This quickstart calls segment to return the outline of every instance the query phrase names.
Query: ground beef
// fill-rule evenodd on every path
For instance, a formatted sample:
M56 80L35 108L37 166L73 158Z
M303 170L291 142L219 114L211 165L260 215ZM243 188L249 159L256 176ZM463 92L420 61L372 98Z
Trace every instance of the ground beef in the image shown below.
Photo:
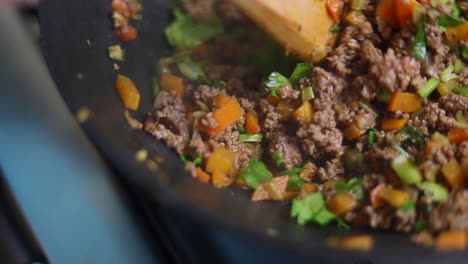
M294 90L290 84L287 84L283 86L278 90L278 94L281 99L298 99L301 94L301 93L299 90L295 89Z
M274 153L278 151L284 162L283 166L288 169L301 165L303 161L300 148L299 143L296 137L288 136L284 130L280 130L272 136L272 138L270 141L268 149L270 156L273 156Z
M318 169L318 174L320 178L322 181L335 180L342 178L344 175L344 165L343 160L341 157L337 157L326 161L326 163L325 167L322 167Z
M465 141L460 144L459 144L457 152L458 157L460 160L464 159L468 159L468 141ZM468 178L468 175L466 175L467 176Z
M426 38L427 46L431 53L432 59L431 63L427 65L426 73L431 76L437 78L439 74L446 66L445 62L449 51L450 47L444 43L444 37L445 39L444 33L438 25L437 21L431 21L430 23L426 23L425 26Z
M313 100L314 108L317 111L327 108L333 105L337 102L339 96L344 89L345 83L344 79L329 72L319 67L315 67L312 74L314 91L316 97L317 98Z
M194 101L198 101L208 105L212 105L214 98L221 93L223 93L223 91L217 88L208 86L206 85L201 85L197 87L193 94L193 97Z
M396 210L395 214L394 223L394 229L401 232L411 232L415 222L416 214L414 210L405 211L401 210Z
M439 100L440 105L444 110L453 114L454 114L458 111L461 111L465 113L465 116L467 112L468 114L468 98L467 96L459 95L454 93L450 93L449 95L441 97Z
M458 188L460 189L453 190L448 200L440 205L434 210L432 212L430 216L430 226L433 231L438 231L447 229L454 230L468 230L468 203L465 201L468 201L468 189L464 188Z
M276 112L274 106L270 104L267 100L263 99L261 99L259 104L260 108L261 119L265 121L261 124L262 128L262 132L263 131L270 133L281 128L283 126L280 122L281 115Z
M366 208L364 209L368 216L369 220L369 226L375 229L388 229L391 227L392 223L393 209L388 207L384 207L376 209L369 205L369 206L364 207Z
M297 137L301 140L302 144L303 151L314 158L319 158L323 159L323 157L335 156L343 152L343 147L342 143L343 139L343 135L341 131L335 128L323 128L316 124L312 123L305 126L301 127L297 130Z
M420 129L423 133L427 134L431 131L436 129L443 132L447 131L449 128L453 127L454 121L455 121L453 117L448 115L444 109L440 107L439 103L431 101L426 101L425 104L420 113L411 116L411 118L408 123L410 125Z

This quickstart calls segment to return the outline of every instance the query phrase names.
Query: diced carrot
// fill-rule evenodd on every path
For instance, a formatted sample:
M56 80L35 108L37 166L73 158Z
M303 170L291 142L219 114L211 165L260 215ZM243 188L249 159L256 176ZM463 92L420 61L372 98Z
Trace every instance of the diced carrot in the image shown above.
M113 0L112 5L113 10L119 13L125 17L128 18L130 18L132 13L128 5L128 4L121 0Z
M458 144L468 140L468 129L458 128L451 128L448 133L447 136L448 140L453 143Z
M456 26L448 27L446 32L446 36L449 41L450 42L455 44L456 43L463 41L468 41L468 22L463 22Z
M385 190L386 186L384 183L382 183L374 187L370 193L370 198L371 204L373 208L379 208L383 206L385 202L382 195Z
M199 128L202 131L204 131L211 136L215 136L240 119L243 115L243 111L237 99L233 96L231 97L224 94L219 94L215 99L215 103L216 107L220 107L213 113L213 117L217 123L217 127L211 127L200 125ZM224 104L221 103L224 102Z
M118 74L116 81L116 88L126 108L136 111L138 109L140 100L140 94L135 85L131 79L123 75Z
M418 94L412 93L402 92L396 91L393 95L388 105L387 110L391 112L395 112L399 111L407 113L412 113L417 111L422 107L422 103L421 99Z
M295 110L295 109L294 105L290 102L284 100L280 101L274 111L280 115L280 119L281 121L285 121L289 119L292 115Z
M210 175L204 171L204 170L199 167L197 167L196 170L196 175L197 179L201 181L201 182L208 183L210 180Z
M365 133L365 130L359 129L354 122L352 124L345 128L345 129L343 132L344 137L349 140L352 140L357 138L361 136Z
M125 42L129 42L135 40L138 34L138 30L134 27L129 25L128 26L115 29L116 36L117 35L120 39L121 41Z
M316 184L310 183L304 183L302 188L304 192L308 194L309 193L316 192L318 190L318 186Z
M326 0L326 6L328 13L333 20L334 22L338 22L340 18L341 14L344 4L342 0Z
M294 120L299 124L307 124L311 122L314 113L313 108L310 102L308 101L306 101L298 108L294 111L293 116Z
M281 100L277 97L273 96L274 95L269 94L266 98L267 101L272 105L276 107L278 105Z
M235 154L231 151L228 150L223 147L219 147L208 157L206 165L206 171L213 174L216 172L218 173L222 173L229 176L233 176L235 169L234 171L234 166Z
M467 236L466 232L462 231L442 231L437 237L435 243L436 248L439 250L443 251L460 250L464 250L467 246L468 242L467 240Z
M333 212L337 215L342 215L347 212L353 209L357 204L357 202L355 198L352 194L348 193L338 193L340 194L336 194L327 201L327 207Z
M257 134L260 130L261 129L259 123L258 117L255 112L249 111L246 115L246 119L245 123L246 129L249 134Z
M460 165L456 159L452 159L447 164L442 167L441 171L444 177L450 186L453 188L457 187L464 183L465 179L463 171Z
M290 199L294 198L286 195L287 184L289 179L289 176L282 176L278 177L274 177L271 182L267 182L263 183L258 187L255 190L252 196L252 201L271 200L275 199L274 198L266 187L267 187L267 184L273 184L276 192L277 191L278 192L282 199ZM296 194L297 196L297 191Z
M373 246L373 240L371 236L369 235L353 235L355 236L350 236L342 238L341 241L340 245L341 244L340 248L347 250L348 250L369 251Z
M395 208L399 208L405 204L409 199L409 196L407 192L395 189L387 188L386 188L382 194L382 196L386 202L390 205Z
M399 130L407 123L408 119L406 118L400 118L396 119L392 118L384 118L382 121L382 130L386 131Z
M397 20L400 27L400 28L404 28L408 22L408 21L412 21L413 14L413 10L416 8L423 8L423 7L420 3L415 0L396 0L396 10Z
M166 73L162 73L160 77L160 83L161 89L169 92L173 92L179 96L183 96L184 94L184 90L183 79L177 76L170 74Z
M232 184L232 179L230 178L224 173L217 171L215 171L212 175L212 179L211 177L212 183L215 187L220 188L226 187Z
M377 6L376 9L376 15L377 17L381 17L386 23L392 26L394 26L398 25L398 22L396 14L396 4L395 0L381 0Z

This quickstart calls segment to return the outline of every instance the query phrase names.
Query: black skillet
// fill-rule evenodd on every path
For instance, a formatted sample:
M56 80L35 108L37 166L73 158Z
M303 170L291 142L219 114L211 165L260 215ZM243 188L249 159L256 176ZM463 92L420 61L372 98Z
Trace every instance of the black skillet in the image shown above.
M184 172L182 162L172 151L143 132L131 130L123 116L123 106L114 88L115 78L118 72L133 78L142 96L140 108L134 115L139 118L152 110L152 97L151 80L158 58L169 55L171 51L162 33L171 18L167 6L170 1L154 0L144 0L144 18L135 24L139 30L138 40L122 46L126 51L126 62L119 63L120 71L113 70L113 62L107 58L107 46L121 43L112 32L110 0L105 1L61 0L45 0L40 3L39 11L43 50L52 76L71 111L75 112L82 106L88 107L93 113L92 118L82 125L86 133L107 158L121 171L126 180L152 200L167 208L177 210L184 217L214 231L219 230L231 235L245 238L253 247L260 243L273 255L291 256L291 261L299 256L322 263L327 262L350 263L438 263L443 261L453 263L468 263L468 252L443 254L427 249L419 248L411 244L408 236L391 232L378 232L366 230L342 231L333 226L322 228L311 226L298 226L288 215L288 206L271 203L251 203L247 192L234 188L218 190L211 186L199 183ZM330 235L352 234L353 233L371 233L376 241L373 250L367 254L352 253L330 249L325 244L325 239ZM147 149L152 157L159 157L158 169L135 160L135 152L143 148Z

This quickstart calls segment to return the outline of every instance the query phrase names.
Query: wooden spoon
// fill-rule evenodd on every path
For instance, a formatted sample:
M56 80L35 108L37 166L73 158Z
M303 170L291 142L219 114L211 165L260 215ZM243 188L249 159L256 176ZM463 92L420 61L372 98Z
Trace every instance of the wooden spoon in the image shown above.
M332 19L329 16L325 4L326 0L230 0L264 30L274 37L281 45L285 47L287 53L293 53L303 60L309 62L318 62L326 56L327 50L327 44L329 40L329 30L333 23Z

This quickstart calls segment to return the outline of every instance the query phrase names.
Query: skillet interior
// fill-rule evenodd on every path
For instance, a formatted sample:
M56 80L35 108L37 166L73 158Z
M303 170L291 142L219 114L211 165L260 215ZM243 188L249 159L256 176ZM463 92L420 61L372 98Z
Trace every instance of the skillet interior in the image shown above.
M328 235L348 233L333 226L321 228L311 226L303 227L297 225L288 215L289 207L271 203L252 203L244 191L234 188L218 190L209 185L202 184L191 178L183 169L183 165L179 158L162 144L143 132L132 131L123 117L123 106L114 88L115 78L118 72L131 77L142 95L140 109L135 116L141 119L145 113L152 111L152 103L151 78L155 70L155 64L159 58L170 54L171 50L165 40L162 32L171 19L167 8L169 1L156 0L144 2L144 19L135 25L139 28L139 35L136 41L122 45L126 52L126 62L119 63L120 71L113 70L113 62L107 58L107 47L119 43L112 30L110 1L48 0L40 3L40 20L43 50L51 73L61 93L72 112L76 112L82 105L88 107L93 113L93 117L82 126L89 137L111 162L120 170L127 181L146 194L149 198L169 208L181 211L186 217L196 219L205 225L230 231L242 236L255 239L274 247L280 246L282 250L297 254L342 262L354 259L366 259L376 263L402 261L414 263L432 263L440 261L462 261L467 258L468 253L439 254L429 249L418 248L410 243L408 236L390 232L378 232L366 230L351 231L357 233L372 233L376 242L374 248L367 256L333 250L325 247L325 239ZM134 159L135 152L143 148L149 149L150 157L159 156L164 160L156 172ZM279 232L275 238L271 238L266 235L267 228L276 228ZM77 73L82 73L82 81L77 78Z

